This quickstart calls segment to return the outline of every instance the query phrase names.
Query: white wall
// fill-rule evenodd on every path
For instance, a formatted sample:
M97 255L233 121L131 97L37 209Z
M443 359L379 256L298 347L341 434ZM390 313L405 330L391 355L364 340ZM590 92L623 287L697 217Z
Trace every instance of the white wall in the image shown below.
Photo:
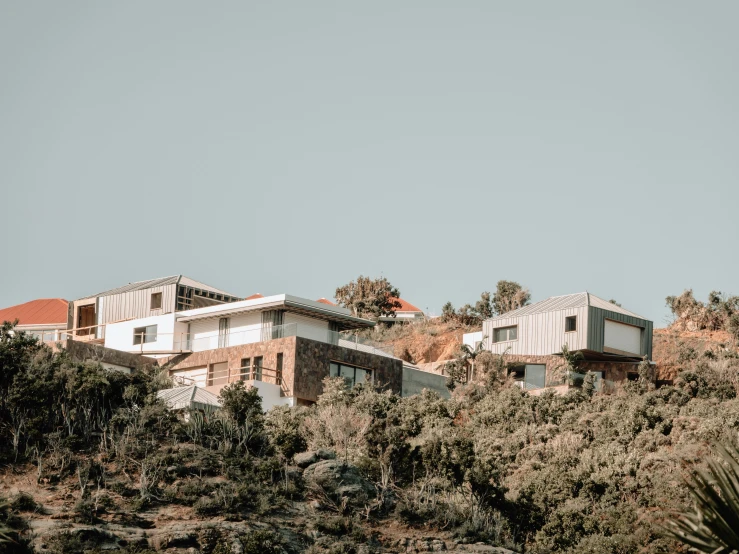
M604 342L604 351L611 349L619 351L618 353L630 353L638 356L642 349L641 344L642 329L637 327L605 319Z
M102 367L107 370L112 371L118 371L129 375L132 371L132 369L128 367L122 366L116 364L101 362Z
M227 346L233 346L261 342L261 312L251 312L230 317L230 326ZM219 318L192 321L190 325L191 343L192 351L204 351L218 348Z
M106 325L105 347L128 352L170 352L179 348L180 340L186 339L187 331L187 324L176 322L174 313L132 320ZM157 340L149 343L134 345L134 329L150 325L157 325Z
M481 330L477 332L467 333L463 334L463 344L468 345L473 350L478 342L482 341L483 334Z
M281 388L277 385L262 381L245 381L246 387L253 387L257 389L260 397L262 398L262 408L265 412L275 406L286 405L291 406L294 402L292 397L281 397ZM205 386L207 371L207 367L193 370L187 370L195 373L186 376L196 380L196 384L203 387L213 394L220 395L221 390L227 385L226 383L212 386ZM173 372L173 375L184 375L184 372Z
M188 386L194 384L200 387L206 388L207 374L207 366L192 368L181 370L176 370L171 372L171 376L184 378L184 381L178 386ZM212 389L213 387L208 388Z
M292 313L285 313L284 318L284 324L297 323L297 336L322 342L329 342L329 325L327 321Z

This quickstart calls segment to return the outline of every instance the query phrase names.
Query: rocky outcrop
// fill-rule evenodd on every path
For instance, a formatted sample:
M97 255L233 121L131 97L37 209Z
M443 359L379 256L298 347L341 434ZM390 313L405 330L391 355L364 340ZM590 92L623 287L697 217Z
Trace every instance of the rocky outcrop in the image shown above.
M311 465L323 460L331 460L336 458L336 454L332 451L323 449L319 449L319 450L300 453L294 455L294 464L303 469L304 469Z
M309 466L304 470L303 477L309 489L313 491L319 503L323 500L333 502L339 505L345 502L349 505L355 507L362 507L375 496L375 487L360 475L357 468L340 460L331 459L317 462Z

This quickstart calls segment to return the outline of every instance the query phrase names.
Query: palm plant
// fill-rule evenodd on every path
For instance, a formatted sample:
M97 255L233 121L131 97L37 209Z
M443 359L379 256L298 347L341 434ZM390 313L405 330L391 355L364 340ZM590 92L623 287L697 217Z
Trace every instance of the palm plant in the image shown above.
M469 363L471 366L470 382L474 377L474 366L476 357L485 350L484 348L485 336L476 344L474 348L467 344L463 344L460 349L461 354L460 358L463 363Z
M665 531L668 536L687 545L697 552L716 554L739 554L739 450L733 447L717 446L718 459L709 460L707 470L697 470L687 484L695 502L694 511L680 515L676 520L671 522Z

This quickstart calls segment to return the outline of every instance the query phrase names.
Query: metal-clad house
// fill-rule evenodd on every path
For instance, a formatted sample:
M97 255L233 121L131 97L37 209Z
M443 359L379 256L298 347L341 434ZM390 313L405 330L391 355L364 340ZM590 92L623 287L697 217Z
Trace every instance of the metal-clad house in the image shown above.
M241 300L228 293L181 275L136 282L70 302L67 320L67 330L74 330L74 336L91 339L105 339L105 325L116 322L161 315L183 310L199 308Z
M587 292L549 298L487 320L483 324L483 334L486 349L495 353L530 356L543 356L561 353L563 344L573 351L582 351L586 359L624 361L624 358L640 359L646 356L651 359L653 323L645 318Z
M498 354L505 354L522 386L530 391L558 384L556 375L563 364L561 355L564 344L571 351L579 351L584 355L583 371L593 371L598 377L611 381L621 381L635 374L637 365L645 356L651 360L653 323L643 317L587 292L553 297L484 321L482 334L485 349ZM475 337L470 333L464 337L467 344Z

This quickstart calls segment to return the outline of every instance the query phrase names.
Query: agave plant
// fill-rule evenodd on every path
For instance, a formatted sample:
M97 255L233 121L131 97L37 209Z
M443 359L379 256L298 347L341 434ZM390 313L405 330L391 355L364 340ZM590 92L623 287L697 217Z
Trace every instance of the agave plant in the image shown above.
M723 446L717 446L718 459L709 460L707 470L697 470L687 484L695 502L695 508L693 512L682 514L666 528L666 535L687 545L697 552L716 554L739 554L739 450Z

